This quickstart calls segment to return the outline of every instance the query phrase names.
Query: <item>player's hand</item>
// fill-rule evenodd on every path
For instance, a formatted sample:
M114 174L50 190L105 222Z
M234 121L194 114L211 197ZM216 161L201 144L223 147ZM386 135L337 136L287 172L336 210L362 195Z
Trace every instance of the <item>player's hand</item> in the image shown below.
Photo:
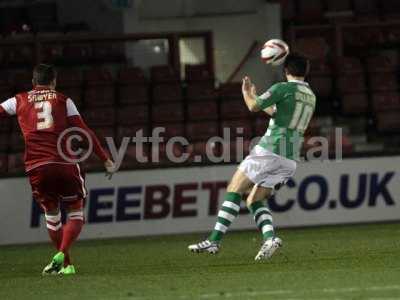
M104 162L104 166L106 170L106 177L110 180L115 172L116 172L116 168L114 162L112 160L108 159L108 160Z
M245 76L242 81L242 92L248 94L250 94L251 90L252 82L251 84L251 79L247 76Z
M255 85L251 82L251 79L247 76L243 78L242 88L242 92L245 94L251 95L252 96L256 95L256 89Z

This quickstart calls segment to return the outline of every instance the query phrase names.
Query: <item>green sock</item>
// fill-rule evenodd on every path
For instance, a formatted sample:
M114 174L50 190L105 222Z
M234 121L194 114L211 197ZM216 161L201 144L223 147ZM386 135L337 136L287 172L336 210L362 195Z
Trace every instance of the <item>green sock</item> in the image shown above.
M270 238L274 237L274 231L272 223L273 221L271 213L269 209L261 202L263 201L257 201L253 203L249 206L249 211L253 214L255 222L256 222L257 226L262 233L264 240L270 239Z
M240 202L242 198L240 194L232 192L227 192L225 196L225 200L222 205L221 209L219 211L217 221L213 230L209 237L209 241L216 241L218 242L222 240L223 234L225 234L228 228L231 224L238 214L240 209Z

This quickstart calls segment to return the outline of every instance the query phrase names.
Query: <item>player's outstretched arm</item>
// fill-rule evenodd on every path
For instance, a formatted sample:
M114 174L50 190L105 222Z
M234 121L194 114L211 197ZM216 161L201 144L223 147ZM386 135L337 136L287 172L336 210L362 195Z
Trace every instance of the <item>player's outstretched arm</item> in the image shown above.
M242 85L242 92L244 100L246 104L246 105L251 112L255 112L260 111L260 109L256 101L257 98L256 89L255 85L251 82L250 78L246 76L246 77L243 78Z
M115 167L114 162L110 159L108 155L101 145L101 144L94 132L89 128L81 117L80 115L69 116L68 119L69 123L71 127L76 127L80 128L86 132L90 137L93 144L93 149L96 155L104 162L104 166L106 171L106 175L110 180L115 171Z
M101 145L101 144L94 132L88 127L80 115L75 105L71 99L67 99L67 116L70 127L77 127L83 130L90 136L93 145L93 149L96 155L103 161L106 172L106 176L110 179L116 171L115 165Z

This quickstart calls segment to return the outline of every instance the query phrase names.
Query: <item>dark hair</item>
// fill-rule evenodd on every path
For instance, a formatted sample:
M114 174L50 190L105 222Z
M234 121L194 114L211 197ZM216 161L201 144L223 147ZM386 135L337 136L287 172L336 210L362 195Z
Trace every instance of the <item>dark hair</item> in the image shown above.
M34 68L33 73L33 81L35 85L49 85L56 79L57 75L57 73L55 69L52 65L43 64L39 64Z
M294 53L288 55L285 60L284 65L285 72L290 75L298 77L306 77L308 73L310 68L310 64L309 60L305 57L299 54Z

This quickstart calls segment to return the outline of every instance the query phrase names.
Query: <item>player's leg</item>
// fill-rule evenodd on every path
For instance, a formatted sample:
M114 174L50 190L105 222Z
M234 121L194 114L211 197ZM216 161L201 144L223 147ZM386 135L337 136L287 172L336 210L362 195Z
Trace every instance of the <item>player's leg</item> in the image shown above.
M78 208L72 208L67 211L67 221L63 228L63 236L59 251L63 253L64 255L68 255L72 246L79 236L82 230L84 222L84 216L82 207ZM58 273L66 275L75 274L75 268L70 258L69 261L65 263L63 268Z
M49 236L55 248L58 250L61 244L63 232L62 231L61 216L59 202L57 196L52 193L52 183L49 181L52 176L49 172L48 167L44 166L33 170L28 175L32 189L33 197L35 200L41 207L45 213L46 225ZM65 257L61 255L54 257L48 265L44 268L42 273L45 275L52 274L57 274L63 265Z
M218 252L220 243L227 230L239 213L240 207L240 203L242 199L242 195L253 186L253 183L239 168L234 175L230 183L227 188L227 191L225 195L225 199L219 212L215 226L208 239L197 244L190 245L188 249L193 252L208 252L213 254Z
M59 251L65 255L68 255L73 245L78 238L82 230L84 223L84 217L83 206L86 193L84 178L78 165L71 165L63 169L66 177L64 185L60 190L61 197L63 205L67 213L67 219L65 224L63 227L63 236ZM75 274L75 268L70 258L64 265L64 268L60 270L59 274L62 274L66 275Z
M246 202L249 209L253 216L257 226L261 232L264 240L263 244L255 259L259 260L263 258L270 258L279 247L281 247L282 243L281 239L275 237L273 225L273 220L272 215L270 211L265 204L265 202L272 194L274 188L263 187L256 184L248 196Z

